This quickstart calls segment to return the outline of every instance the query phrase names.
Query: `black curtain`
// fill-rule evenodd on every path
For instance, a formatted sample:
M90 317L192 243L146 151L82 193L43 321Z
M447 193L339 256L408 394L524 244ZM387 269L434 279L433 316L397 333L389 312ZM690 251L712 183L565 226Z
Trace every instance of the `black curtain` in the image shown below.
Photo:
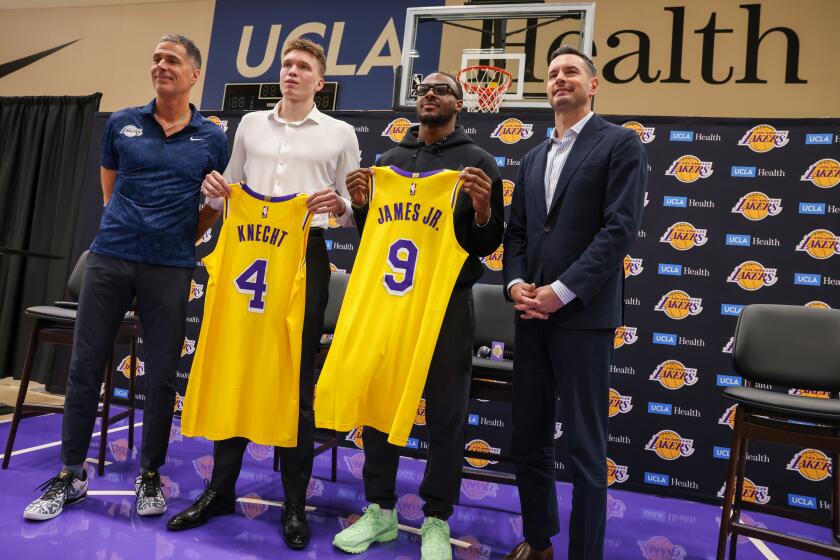
M57 260L0 254L0 377L20 375L32 322L22 316L28 306L48 304L64 296L65 284L74 263L71 258L86 156L89 144L93 117L99 106L101 93L82 97L0 97L0 246L62 256ZM53 345L44 345L39 350L32 379L47 383L52 372Z

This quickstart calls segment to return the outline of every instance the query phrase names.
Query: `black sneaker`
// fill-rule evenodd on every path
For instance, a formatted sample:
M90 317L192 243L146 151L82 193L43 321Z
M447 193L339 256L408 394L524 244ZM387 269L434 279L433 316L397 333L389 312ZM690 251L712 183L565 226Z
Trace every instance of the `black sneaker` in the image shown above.
M42 496L31 503L24 509L23 518L31 520L47 520L58 516L63 510L64 506L81 501L86 497L88 486L87 474L83 470L83 478L78 478L72 471L62 470L57 476L50 479L41 485L37 490L46 490Z
M162 490L162 486L160 476L158 472L148 471L142 471L138 475L135 481L136 501L136 510L138 515L145 516L161 515L166 511L167 505L165 497Z

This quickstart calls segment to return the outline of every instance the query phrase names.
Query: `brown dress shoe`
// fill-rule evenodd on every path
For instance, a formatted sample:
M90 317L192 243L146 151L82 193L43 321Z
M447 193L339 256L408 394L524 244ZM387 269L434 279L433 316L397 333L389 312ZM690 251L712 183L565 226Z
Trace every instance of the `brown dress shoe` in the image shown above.
M505 560L554 560L553 551L553 547L551 546L545 550L541 551L535 551L525 540L524 542L519 543L509 555L505 556Z

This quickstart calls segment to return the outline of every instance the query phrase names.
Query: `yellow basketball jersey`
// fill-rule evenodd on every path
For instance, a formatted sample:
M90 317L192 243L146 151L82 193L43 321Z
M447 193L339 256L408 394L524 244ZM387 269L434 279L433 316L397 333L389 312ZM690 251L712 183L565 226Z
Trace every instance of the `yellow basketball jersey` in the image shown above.
M393 167L375 167L370 189L369 211L330 350L317 385L315 405L316 426L345 431L364 424L388 434L390 443L405 446L415 418L439 332L454 284L468 255L460 246L454 233L453 210L460 187L459 172L446 170L423 173L409 173Z
M233 184L226 204L224 221L215 249L204 260L209 278L202 325L184 402L182 417L182 434L218 440L241 436L263 445L294 447L297 441L300 357L305 300L305 254L311 217L306 206L307 195L300 194L281 197L266 197L256 193L244 184Z

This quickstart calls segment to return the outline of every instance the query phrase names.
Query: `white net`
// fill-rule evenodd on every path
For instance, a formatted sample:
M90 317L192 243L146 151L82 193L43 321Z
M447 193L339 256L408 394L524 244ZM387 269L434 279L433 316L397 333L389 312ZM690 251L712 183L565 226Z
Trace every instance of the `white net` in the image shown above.
M502 68L482 65L478 66L471 66L463 69L458 73L457 77L464 90L464 105L469 112L498 112L501 103L504 96L511 84L512 75Z

